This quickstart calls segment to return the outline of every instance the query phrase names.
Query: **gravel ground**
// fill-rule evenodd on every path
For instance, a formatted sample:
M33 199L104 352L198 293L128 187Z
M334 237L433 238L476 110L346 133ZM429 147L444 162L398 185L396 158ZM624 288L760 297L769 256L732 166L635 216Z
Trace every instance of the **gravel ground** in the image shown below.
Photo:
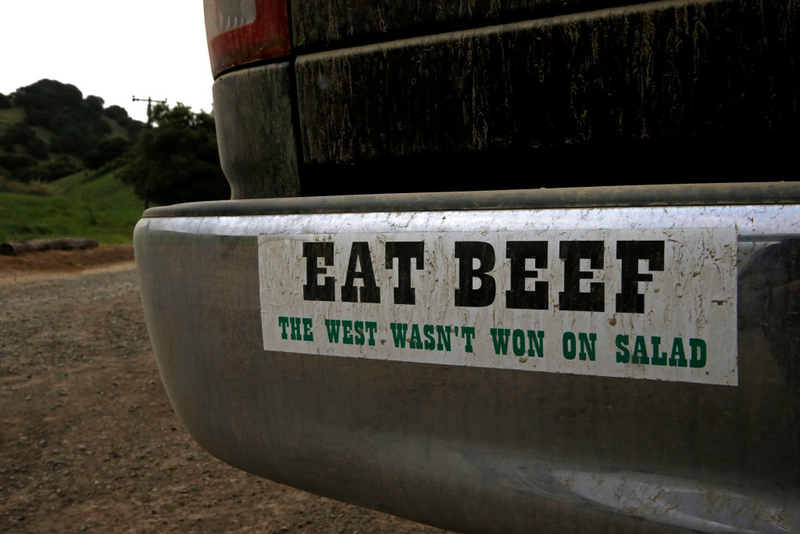
M151 350L141 308L130 247L101 248L100 252L61 253L0 262L0 532L187 532L432 533L442 531L299 491L231 468L205 453L179 425L163 390ZM104 260L87 260L93 253L95 258L109 256ZM100 270L95 265L113 262Z

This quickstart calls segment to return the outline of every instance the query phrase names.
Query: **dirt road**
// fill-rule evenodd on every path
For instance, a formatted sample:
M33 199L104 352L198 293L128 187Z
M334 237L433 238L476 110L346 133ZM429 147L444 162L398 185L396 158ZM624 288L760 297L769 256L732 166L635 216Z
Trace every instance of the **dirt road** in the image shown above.
M232 469L207 454L182 430L170 407L159 378L143 319L130 247L101 247L100 251L9 259L0 262L0 532L227 532L400 533L442 531L312 495ZM80 269L106 264L105 269L86 271Z

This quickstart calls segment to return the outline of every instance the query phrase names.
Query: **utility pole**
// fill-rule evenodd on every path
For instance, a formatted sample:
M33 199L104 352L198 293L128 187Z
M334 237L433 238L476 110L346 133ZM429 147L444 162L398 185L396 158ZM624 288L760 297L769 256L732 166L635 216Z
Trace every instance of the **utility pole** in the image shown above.
M164 104L168 103L166 99L162 100L156 100L149 97L145 99L143 98L138 98L134 96L132 97L132 101L136 102L138 101L147 102L148 104L147 110L148 124L151 124L152 118L151 114L152 108L152 103L156 103L156 104L160 103Z
M139 101L148 103L147 112L147 118L148 116L147 124L151 126L152 120L152 103L161 104L166 104L168 99L160 100L156 100L149 97L145 99L143 98L138 98L133 94L132 99L133 102L139 102ZM149 209L149 198L145 195L144 202L145 200L145 209Z

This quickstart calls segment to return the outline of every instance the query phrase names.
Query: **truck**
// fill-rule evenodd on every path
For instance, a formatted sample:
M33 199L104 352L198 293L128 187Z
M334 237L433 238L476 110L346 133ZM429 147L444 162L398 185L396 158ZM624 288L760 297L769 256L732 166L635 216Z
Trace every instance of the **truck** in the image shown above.
M724 0L605 1L489 0L204 0L221 164L231 188L231 199L149 208L135 228L135 250L145 316L164 386L179 420L203 448L230 465L294 487L458 532L800 532L800 184L798 180L798 1Z

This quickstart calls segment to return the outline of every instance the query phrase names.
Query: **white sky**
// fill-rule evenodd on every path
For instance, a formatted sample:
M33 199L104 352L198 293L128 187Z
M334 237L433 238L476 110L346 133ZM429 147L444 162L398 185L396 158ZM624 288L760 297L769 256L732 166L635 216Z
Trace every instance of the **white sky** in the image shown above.
M134 2L122 2L118 0L0 0L0 93L7 94L42 79L47 78L74 85L86 96L95 95L104 99L106 107L115 104L124 107L133 118L146 122L146 103L132 103L132 95L140 98L167 99L170 105L181 102L196 111L212 111L212 79L206 47L202 0L138 0Z

